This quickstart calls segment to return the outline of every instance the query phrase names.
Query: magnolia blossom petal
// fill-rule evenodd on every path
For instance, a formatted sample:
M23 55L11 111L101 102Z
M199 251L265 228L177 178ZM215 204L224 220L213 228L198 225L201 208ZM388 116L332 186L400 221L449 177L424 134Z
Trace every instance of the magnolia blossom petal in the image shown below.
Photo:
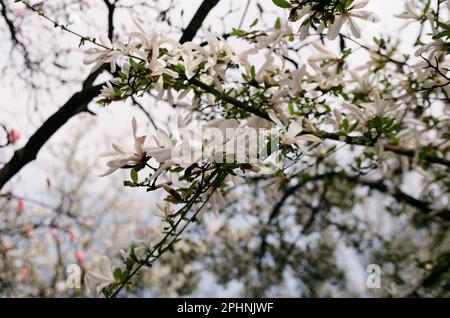
M353 6L353 9L360 9L364 7L368 4L369 0L359 0L361 1L356 1Z
M354 18L356 18L368 21L374 23L376 23L380 21L380 19L378 15L372 12L368 11L358 11L354 12L350 12L349 15L350 16Z
M346 18L345 14L341 14L343 15L338 16L334 22L329 28L327 35L327 38L330 40L335 40L337 37L341 29L347 18Z
M311 134L307 134L300 136L296 138L296 141L308 141L316 143L321 143L323 140L316 136Z
M356 38L360 38L361 36L361 30L360 28L355 22L352 18L348 18L347 20L349 25L350 30L354 37Z
M292 122L289 126L287 133L288 138L293 138L299 134L302 130L302 126L297 122Z
M158 146L162 147L166 147L169 148L173 146L173 144L170 138L166 132L160 129L158 129L155 134L157 135L154 138L154 139Z
M149 179L149 181L151 181L155 179L165 170L171 167L174 163L174 162L170 160L165 162L164 162L155 172Z
M275 113L274 111L269 111L268 114L269 118L278 126L280 127L284 127L284 125Z
M114 275L112 269L111 264L109 260L106 256L102 256L99 265L98 272L92 271L88 271L85 277L85 283L88 293L93 297L97 297L101 296L102 290L110 284L115 282Z

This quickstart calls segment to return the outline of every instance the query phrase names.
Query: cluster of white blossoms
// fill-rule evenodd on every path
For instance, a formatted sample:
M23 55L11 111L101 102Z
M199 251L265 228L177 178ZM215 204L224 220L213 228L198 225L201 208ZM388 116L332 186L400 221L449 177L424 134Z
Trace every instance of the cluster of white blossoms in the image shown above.
M359 165L366 159L371 167L380 167L381 174L388 175L396 168L388 163L399 154L415 157L413 163L421 172L420 160L431 155L444 160L450 145L443 132L450 119L445 108L439 119L417 106L432 94L450 94L450 81L447 76L449 64L447 57L448 43L439 36L442 31L431 14L426 15L415 1L405 1L405 11L397 17L412 22L429 21L434 36L431 42L420 47L412 57L397 56L395 48L388 48L384 39L374 39L375 44L360 45L368 54L367 61L358 67L351 67L346 60L354 51L347 47L338 54L326 47L320 38L313 34L308 58L303 58L293 46L297 38L289 23L276 23L274 27L264 31L246 32L238 29L231 34L250 45L239 52L223 37L203 30L205 41L201 46L192 42L180 43L161 34L149 33L139 21L134 21L138 31L130 33L126 42L111 43L106 39L101 39L101 47L87 51L86 64L95 63L94 69L105 63L110 63L112 72L120 65L119 76L107 83L101 92L101 103L106 104L151 91L156 92L157 98L182 106L187 115L177 117L178 135L158 128L151 138L137 134L137 121L132 119L134 146L130 149L113 144L113 151L104 155L111 157L105 176L121 168L150 169L149 177L142 183L134 174L132 186L145 186L152 190L162 188L171 195L167 201L177 204L187 202L185 192L203 181L205 175L214 176L210 169L210 163L232 163L230 172L244 171L259 172L274 158L281 166L274 165L272 171L285 170L284 161L292 162L325 157L341 142L369 148L357 160ZM361 30L355 20L379 21L375 14L362 10L367 4L368 0L351 2L331 19L318 26L318 34L328 27L327 38L335 40L346 23L353 37L360 38ZM321 17L308 3L296 13L296 20L301 20L300 39L305 39L309 32L311 19ZM199 196L207 201L206 196L219 205L225 204L222 196L210 188ZM183 215L172 211L172 206L168 203L161 210L169 224L171 215ZM112 282L110 273L105 268L106 273L96 288L103 288ZM166 176L166 182L155 184L161 176ZM263 60L258 67L252 60ZM408 160L401 160L401 165L408 165ZM264 147L271 141L270 151ZM100 277L93 275L91 282Z
M295 120L288 120L288 115L278 106L288 101L292 92L306 88L302 82L306 78L318 77L307 72L305 66L298 70L287 71L278 76L282 89L271 88L269 117L263 118L253 115L241 123L236 120L221 118L208 122L202 127L186 128L187 121L179 116L178 129L184 131L183 139L176 140L166 132L160 129L155 132L153 144L144 146L147 136L138 136L136 119L132 121L134 144L133 150L113 144L113 151L102 155L113 157L107 164L109 169L101 176L105 176L123 167L143 166L152 157L160 164L151 179L155 179L164 171L175 165L190 165L199 161L213 159L217 162L229 158L235 161L237 157L241 157L240 163L249 162L253 164L252 170L259 170L261 150L270 138L283 140L281 145L296 145L307 154L307 143L319 144L322 140L316 136L304 132L299 122ZM135 20L139 31L129 34L130 38L127 44L111 44L113 52L102 49L86 51L88 63L96 63L94 69L98 68L100 64L108 62L114 69L118 57L128 57L145 69L160 99L166 91L168 101L185 99L193 89L189 87L182 89L176 97L171 87L164 84L164 74L174 79L179 79L182 75L187 81L197 77L201 84L213 87L216 92L223 92L228 85L227 69L232 67L241 69L243 76L253 77L256 82L275 81L268 78L267 73L276 69L273 58L269 57L266 63L256 72L248 59L250 55L256 54L270 44L274 44L282 46L281 42L292 33L288 26L284 29L272 28L255 47L239 53L235 52L227 41L204 30L208 44L206 48L190 42L181 44L162 35L146 35L143 25ZM121 80L117 78L108 83L101 91L101 97L109 102L122 99L120 90ZM125 61L121 68L127 79L131 76L130 63ZM205 93L207 103L213 104L216 97L213 93ZM245 143L245 137L253 137L257 142ZM190 109L194 109L198 101L194 97ZM181 65L184 72L174 71ZM313 88L318 85L312 84L308 88ZM202 153L192 155L197 150ZM179 154L188 147L184 154ZM106 39L101 42L107 44Z
M107 164L109 169L100 176L106 176L121 168L130 168L134 167L145 168L149 160L156 161L158 165L157 169L153 168L154 172L148 180L152 181L159 177L164 171L168 171L176 166L184 168L203 162L226 163L246 164L247 169L257 173L264 167L274 163L269 161L279 149L279 146L296 146L305 154L309 154L308 145L319 145L323 140L311 134L302 134L303 129L299 123L294 121L286 124L282 123L273 110L268 116L275 124L268 122L270 129L263 129L251 123L246 127L240 127L238 122L233 119L217 119L202 127L187 128L185 118L178 116L178 139L161 129L156 130L151 141L146 145L147 135L141 136L137 135L137 123L134 117L132 123L134 142L134 148L129 149L116 144L112 144L112 150L101 155L105 157L111 157ZM179 176L171 172L172 184L174 176L178 180ZM270 151L267 146L270 141ZM272 174L275 170L269 170Z
M349 30L355 38L361 38L361 29L357 21L360 20L375 23L380 21L379 17L373 12L362 10L369 2L369 0L363 0L350 3L350 6L346 7L340 12L332 15L332 18L322 19L330 13L322 12L317 9L320 5L312 1L304 6L297 9L293 9L295 13L291 12L291 16L295 16L295 20L300 22L300 27L298 31L300 35L300 39L303 40L309 35L312 23L316 20L321 21L321 23L315 26L316 32L320 33L328 27L327 36L328 40L335 40L344 26L348 25ZM335 3L337 6L338 2Z

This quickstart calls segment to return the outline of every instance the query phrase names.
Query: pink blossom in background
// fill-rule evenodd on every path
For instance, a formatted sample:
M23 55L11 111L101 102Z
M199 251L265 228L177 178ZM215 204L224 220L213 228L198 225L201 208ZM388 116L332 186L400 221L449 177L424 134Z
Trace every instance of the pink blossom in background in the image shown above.
M18 202L17 208L17 212L19 215L23 215L25 211L25 204L23 199L19 199Z
M3 240L1 246L2 251L6 251L10 249L12 246L10 242L9 241Z
M26 231L26 233L25 233L27 237L27 238L31 238L33 234L33 232L34 232L32 227L29 227Z
M51 227L50 230L50 232L53 238L57 238L58 234L58 229L57 229L53 227Z
M18 9L16 15L21 18L24 17L25 13L25 11L22 7L21 9Z
M76 249L75 255L76 259L79 264L83 263L85 258L85 252L79 249L77 251Z
M8 139L11 144L13 144L18 140L20 139L21 135L19 131L15 129L11 129L8 133Z
M28 279L29 273L29 272L26 266L22 266L19 270L19 276L20 280L22 280L23 281Z
M140 236L145 236L145 232L146 233L144 228L139 228L137 231L137 235Z
M74 230L71 228L70 227L67 231L67 233L69 237L70 240L74 240L75 236Z

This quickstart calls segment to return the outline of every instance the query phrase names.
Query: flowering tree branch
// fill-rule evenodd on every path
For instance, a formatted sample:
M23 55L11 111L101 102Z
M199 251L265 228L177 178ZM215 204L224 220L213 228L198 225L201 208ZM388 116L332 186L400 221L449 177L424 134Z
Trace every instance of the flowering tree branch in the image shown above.
M186 205L185 205L175 213L180 216L177 221L171 225L170 229L159 242L154 245L150 250L146 252L144 260L130 259L131 262L127 262L127 270L122 274L122 278L115 284L109 285L108 290L103 291L108 297L116 297L120 292L140 270L144 266L152 266L152 263L162 256L166 252L171 250L177 242L179 237L185 230L191 222L195 220L197 216L223 181L226 175L226 173L219 168L211 173L208 177L202 179L199 184L198 188L195 193ZM201 195L206 193L208 192L207 196L202 201L200 205L191 216L187 216L194 205L201 199Z
M255 115L267 120L272 121L266 111L250 106L228 95L223 95L211 86L209 86L194 78L188 80L194 85L215 96L220 98L238 108ZM299 134L311 134L317 137L347 143L345 144L353 145L373 147L375 143L375 141L365 137L354 137L343 134L330 133L325 131L315 130L314 131L305 129ZM391 151L399 155L410 157L414 157L418 154L416 150L409 149L393 145L385 144L385 150ZM423 159L424 160L430 163L439 164L450 167L450 160L429 154L424 154Z

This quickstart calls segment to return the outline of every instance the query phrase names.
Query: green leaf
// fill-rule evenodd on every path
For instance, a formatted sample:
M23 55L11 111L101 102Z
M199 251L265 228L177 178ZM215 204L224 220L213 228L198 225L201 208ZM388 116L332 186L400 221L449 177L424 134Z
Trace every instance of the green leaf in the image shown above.
M428 0L427 4L425 6L423 11L423 15L426 15L429 9L431 4L431 0Z
M342 3L345 3L345 9L347 9L353 4L353 0L347 0Z
M127 180L123 182L123 185L126 187L133 187L135 186L133 182Z
M348 132L349 128L349 122L347 118L345 118L342 123L342 126L345 132Z
M433 35L433 39L437 39L445 37L450 37L450 31L445 31L441 32L437 34L434 37Z
M290 21L294 22L298 20L298 17L297 10L298 9L294 8L290 10L289 19L288 17L289 21Z
M275 24L275 29L279 30L280 28L281 30L281 22L280 18L277 18Z
M115 269L113 274L116 281L120 282L122 278L122 272L120 268L117 268Z
M250 24L250 28L254 27L254 25L255 27L258 22L258 18L257 18Z
M233 31L231 33L232 36L245 36L246 34L246 32L242 30L238 29L233 29Z
M131 168L130 175L130 176L133 182L136 183L138 182L138 172L133 168L132 170Z
M357 127L359 123L357 120L350 128L350 132L354 131Z
M291 8L291 4L288 2L284 0L272 0L273 3L277 6L281 8L287 9Z

